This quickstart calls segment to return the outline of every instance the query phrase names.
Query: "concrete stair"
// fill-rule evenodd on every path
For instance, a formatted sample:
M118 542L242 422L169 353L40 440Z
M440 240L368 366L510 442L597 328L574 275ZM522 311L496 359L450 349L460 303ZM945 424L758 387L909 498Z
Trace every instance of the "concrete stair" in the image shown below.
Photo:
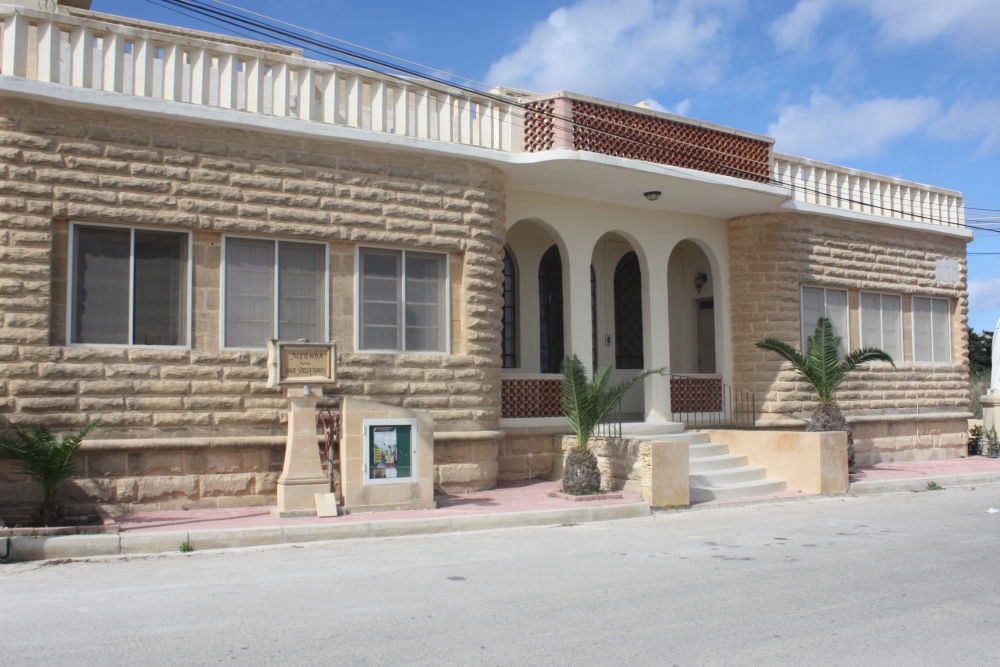
M786 482L767 477L767 471L764 467L748 465L746 457L729 454L727 444L711 442L707 434L694 432L683 434L689 445L689 471L691 502L696 503L719 499L730 499L749 498L774 494L786 490Z

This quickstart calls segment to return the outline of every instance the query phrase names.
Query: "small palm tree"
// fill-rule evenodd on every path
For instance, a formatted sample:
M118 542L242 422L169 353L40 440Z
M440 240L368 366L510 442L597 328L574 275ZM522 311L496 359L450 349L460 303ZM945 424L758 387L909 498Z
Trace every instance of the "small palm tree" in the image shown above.
M65 434L54 434L44 426L34 425L25 431L17 429L12 440L0 440L0 452L16 461L20 471L30 476L42 486L43 499L39 509L39 518L42 525L47 525L59 518L60 508L57 499L57 493L61 482L72 476L74 469L74 456L83 439L100 422L95 420L77 432Z
M805 354L801 353L782 341L772 338L764 339L756 344L758 348L775 352L792 364L795 369L816 391L820 404L807 426L806 431L819 431L842 430L847 432L849 466L853 467L854 461L853 438L849 427L835 399L836 390L846 375L861 364L873 361L886 361L894 366L893 360L889 354L877 348L870 347L854 350L841 359L839 352L841 338L834 335L831 322L822 316L817 322L815 331L807 340Z
M650 375L664 373L664 368L644 371L623 382L609 386L612 365L606 365L595 373L593 379L588 381L582 362L575 354L564 358L561 365L562 377L562 408L577 438L577 445L567 455L563 476L563 490L568 493L592 493L600 489L600 478L596 458L587 446L598 424L634 384Z

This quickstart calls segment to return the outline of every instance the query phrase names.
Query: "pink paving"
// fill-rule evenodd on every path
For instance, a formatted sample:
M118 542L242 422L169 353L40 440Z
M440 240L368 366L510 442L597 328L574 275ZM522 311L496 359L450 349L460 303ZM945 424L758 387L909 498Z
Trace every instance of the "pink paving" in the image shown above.
M436 496L437 509L404 511L361 513L329 518L305 517L279 519L271 516L271 507L246 507L218 509L165 510L136 512L115 516L114 520L121 532L147 530L183 530L258 527L287 525L339 523L363 521L410 519L478 514L523 512L580 507L580 503L556 497L561 484L555 481L512 482L493 490L462 494ZM641 497L636 493L618 492L619 498L604 497L587 501L586 506L627 504L641 502Z
M884 462L861 468L859 472L851 475L851 482L867 481L882 481L898 479L914 479L976 473L1000 473L1000 458L996 459L980 456L973 456L965 458L914 462Z
M307 517L279 519L271 516L271 507L252 507L149 511L136 512L115 516L114 522L121 532L152 530L186 530L345 523L350 522L429 518L475 514L501 514L580 507L581 503L558 497L559 481L532 481L508 483L494 490L463 494L437 496L438 509L349 514L345 516L325 518ZM1000 459L975 456L966 458L934 461L881 463L862 468L850 477L852 482L872 482L905 479L930 479L956 475L980 473L1000 473ZM759 498L701 503L695 507L707 507L743 502L787 499L809 496L799 491L791 490ZM623 504L642 502L638 493L620 492L621 498L606 497L587 501L586 506Z

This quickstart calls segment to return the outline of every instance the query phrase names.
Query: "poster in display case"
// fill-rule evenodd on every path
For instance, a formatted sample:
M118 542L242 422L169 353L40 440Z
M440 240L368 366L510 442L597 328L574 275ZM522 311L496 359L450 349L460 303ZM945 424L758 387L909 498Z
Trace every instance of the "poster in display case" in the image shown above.
M366 454L366 468L365 483L413 482L415 464L416 420L369 419L364 421L365 450Z

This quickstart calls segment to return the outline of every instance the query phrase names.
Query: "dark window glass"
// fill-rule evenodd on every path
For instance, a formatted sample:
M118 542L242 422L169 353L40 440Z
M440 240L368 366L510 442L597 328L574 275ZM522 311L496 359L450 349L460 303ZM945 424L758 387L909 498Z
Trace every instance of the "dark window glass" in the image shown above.
M540 373L558 373L564 356L563 323L562 271L560 255L557 246L553 245L546 251L540 263L538 273L540 329Z
M505 248L503 260L503 298L501 350L502 368L517 368L517 334L516 271L513 259L508 250Z
M620 369L641 369L643 365L642 303L641 276L639 263L635 252L628 252L618 263L614 275L616 362L616 367Z

